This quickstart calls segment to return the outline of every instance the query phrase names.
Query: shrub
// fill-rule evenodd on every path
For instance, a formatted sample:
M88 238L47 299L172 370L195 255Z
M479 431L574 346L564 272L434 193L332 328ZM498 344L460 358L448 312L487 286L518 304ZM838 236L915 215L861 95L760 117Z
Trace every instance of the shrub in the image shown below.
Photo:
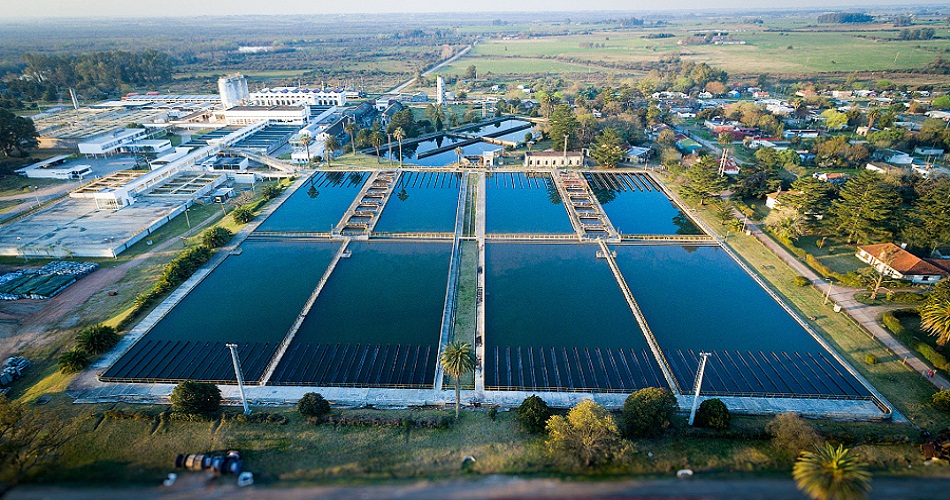
M531 395L525 399L518 409L517 415L517 419L522 430L532 433L539 433L544 431L548 421L552 415L551 409L543 399L536 395Z
M893 313L894 312L888 311L882 315L882 321L887 328L893 333L898 336L901 336L905 334L905 330L903 326Z
M796 276L794 279L794 284L800 287L804 287L810 285L812 281L808 278L804 276Z
M234 221L240 224L245 224L251 221L254 217L253 212L250 207L243 205L234 209L231 213L231 215Z
M805 263L817 272L822 275L826 277L831 277L837 274L824 264L822 263L811 254L807 254L803 257L805 258Z
M942 411L950 413L950 390L943 390L936 393L932 396L932 402L935 407Z
M221 227L213 227L204 231L201 236L201 240L203 245L209 248L216 248L225 245L230 239L232 235L228 229Z
M790 456L794 457L804 450L811 449L821 441L820 436L807 422L794 412L786 412L778 415L766 425L766 430L772 437L773 444L779 449L784 451Z
M878 359L875 355L871 354L866 354L864 358L865 363L869 365L873 365L877 364L879 360Z
M203 383L192 381L185 381L178 384L172 392L170 399L173 412L186 415L207 415L215 413L219 410L221 401L221 394L219 389L216 385L209 383Z
M725 404L720 399L709 399L703 401L700 405L696 414L695 422L697 426L702 427L721 430L729 428L731 423L731 415Z
M298 412L305 418L314 418L319 419L324 417L329 414L331 410L329 402L319 393L310 392L305 394L298 402L297 407Z
M274 198L280 194L280 188L274 185L268 185L263 187L262 192L262 196L264 200L269 200Z
M925 296L919 293L904 291L894 291L886 293L886 300L896 303L917 303L925 300Z
M559 457L570 456L583 465L588 467L596 464L609 462L622 453L622 439L616 423L610 414L601 406L589 399L585 399L570 410L567 416L552 416L547 423L548 436L547 443L550 454Z
M66 374L78 373L87 367L90 361L87 352L74 348L61 355L58 361L59 369L61 373Z
M654 436L661 434L671 423L672 417L679 408L675 396L667 389L655 388L651 387L638 390L629 396L625 401L622 413L622 425L624 434L629 437Z
M498 408L496 407L490 407L488 410L487 414L490 421L494 422L496 420L498 412Z
M76 349L83 351L91 355L98 355L107 352L119 342L119 336L113 327L99 324L85 328L78 333L76 338L77 344Z

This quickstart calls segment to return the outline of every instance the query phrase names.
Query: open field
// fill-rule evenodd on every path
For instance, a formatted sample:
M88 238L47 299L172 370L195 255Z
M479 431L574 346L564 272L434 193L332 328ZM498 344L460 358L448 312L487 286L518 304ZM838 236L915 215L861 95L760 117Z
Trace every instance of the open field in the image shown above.
M746 45L677 45L691 31L677 25L662 31L674 34L672 38L650 39L644 37L656 30L643 31L601 32L581 35L549 36L512 40L490 40L476 46L474 50L455 65L462 68L475 63L481 71L495 72L494 68L522 68L523 73L533 73L546 58L554 58L562 64L588 64L605 68L632 69L637 65L673 55L695 62L706 62L722 68L730 73L753 74L786 74L899 70L912 70L924 67L940 53L950 48L950 30L938 29L938 40L892 40L899 34L894 30L882 30L850 32L831 30L776 32L762 30L734 32L735 39L745 41ZM714 27L704 24L706 30ZM487 62L484 70L482 60Z

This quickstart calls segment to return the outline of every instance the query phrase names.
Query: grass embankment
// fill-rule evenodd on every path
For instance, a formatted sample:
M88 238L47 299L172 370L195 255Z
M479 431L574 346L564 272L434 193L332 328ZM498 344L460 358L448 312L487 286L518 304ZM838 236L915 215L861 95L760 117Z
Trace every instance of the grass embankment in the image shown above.
M950 425L950 416L935 409L930 402L931 395L935 392L934 386L913 370L908 367L847 315L833 312L831 302L825 306L823 294L814 287L802 287L795 284L796 273L754 237L732 232L726 242L759 276L764 279L834 348L895 406L897 410L918 426L936 430ZM725 231L708 209L702 209L695 212L717 231ZM865 363L866 354L872 354L879 361L872 365Z

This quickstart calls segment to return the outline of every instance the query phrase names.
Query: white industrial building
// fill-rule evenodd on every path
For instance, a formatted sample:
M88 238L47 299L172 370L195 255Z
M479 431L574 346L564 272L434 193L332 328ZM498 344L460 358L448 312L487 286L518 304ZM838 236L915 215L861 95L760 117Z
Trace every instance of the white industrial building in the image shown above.
M246 78L242 75L236 74L219 78L218 83L219 93L222 105L225 109L249 103L249 93Z
M259 106L288 106L302 103L317 106L342 106L346 104L346 92L342 90L329 90L292 87L277 87L273 88L266 88L250 94L250 101Z
M147 139L148 133L146 128L119 128L108 133L93 137L78 144L80 154L95 156L116 154L122 148L135 141Z
M230 125L249 125L263 121L267 122L284 124L305 125L310 117L310 106L272 105L274 106L235 106L223 112L226 122Z

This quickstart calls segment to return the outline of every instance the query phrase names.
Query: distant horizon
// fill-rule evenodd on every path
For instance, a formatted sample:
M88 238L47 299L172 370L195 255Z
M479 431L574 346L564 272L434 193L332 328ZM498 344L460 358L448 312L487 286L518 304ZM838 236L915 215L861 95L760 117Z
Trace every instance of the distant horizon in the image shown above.
M830 4L821 0L775 0L766 7L756 0L711 0L698 9L695 2L688 0L668 0L658 9L656 3L643 0L593 0L580 5L575 0L523 0L519 2L488 0L474 4L457 0L407 0L397 3L386 0L355 0L345 4L334 2L315 2L311 0L284 0L275 6L258 0L232 0L225 5L211 0L167 0L160 4L132 4L117 0L88 0L82 4L60 0L35 0L7 6L0 12L0 21L23 21L49 19L86 19L90 18L119 19L264 16L293 16L391 14L507 14L608 13L689 13L706 14L725 11L757 10L764 12L857 9L861 10L914 8L918 9L950 7L942 2L922 3L915 0L840 0Z

